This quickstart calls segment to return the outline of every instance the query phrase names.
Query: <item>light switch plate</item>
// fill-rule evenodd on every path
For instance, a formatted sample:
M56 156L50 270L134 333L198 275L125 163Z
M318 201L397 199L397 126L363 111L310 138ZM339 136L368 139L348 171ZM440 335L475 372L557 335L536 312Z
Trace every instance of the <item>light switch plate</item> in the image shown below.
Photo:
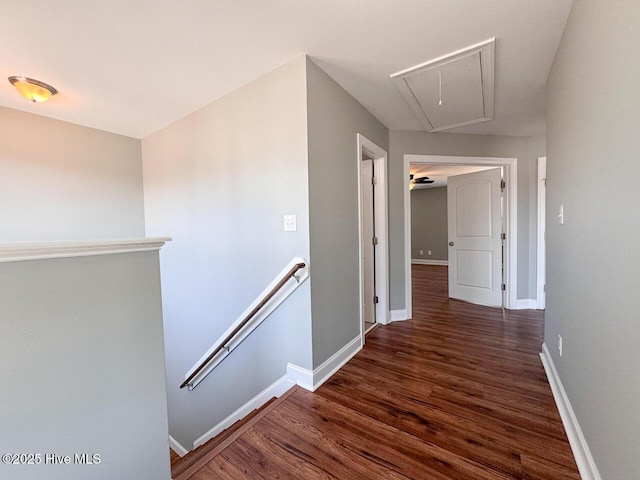
M296 215L284 215L283 220L284 218L284 231L293 232L297 231L297 220Z

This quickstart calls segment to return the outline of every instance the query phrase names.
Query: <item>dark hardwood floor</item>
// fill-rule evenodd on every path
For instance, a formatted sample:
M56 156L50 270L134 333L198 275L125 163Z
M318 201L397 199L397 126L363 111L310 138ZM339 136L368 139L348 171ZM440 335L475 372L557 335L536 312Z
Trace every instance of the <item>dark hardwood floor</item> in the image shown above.
M223 479L462 479L485 480L504 479L579 480L577 469L538 354L543 338L543 321L541 311L509 311L472 305L447 298L447 267L413 266L414 320L377 327L368 335L365 348L317 391L311 393L297 387L261 419L190 478L194 480Z

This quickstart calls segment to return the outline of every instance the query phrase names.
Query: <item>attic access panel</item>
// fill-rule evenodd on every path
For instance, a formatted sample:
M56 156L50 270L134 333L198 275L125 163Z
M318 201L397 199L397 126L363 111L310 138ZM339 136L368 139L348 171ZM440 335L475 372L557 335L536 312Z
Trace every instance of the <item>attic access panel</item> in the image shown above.
M435 132L486 121L493 119L494 92L494 78L495 38L397 73L391 76L394 83L426 130L430 132Z

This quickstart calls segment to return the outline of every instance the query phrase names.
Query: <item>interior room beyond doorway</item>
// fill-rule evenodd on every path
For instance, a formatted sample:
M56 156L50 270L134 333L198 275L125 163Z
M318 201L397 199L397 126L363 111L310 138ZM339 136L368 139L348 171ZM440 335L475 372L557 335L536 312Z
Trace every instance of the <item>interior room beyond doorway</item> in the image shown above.
M453 283L452 287L448 289L448 296L452 298L458 298L476 303L480 303L477 298L469 297L463 291L461 296L457 295L457 282L462 280L455 275L460 268L471 269L471 265L458 265L458 269L451 271L449 267L451 254L454 254L453 262L455 265L455 245L450 245L450 240L455 234L455 214L447 197L453 193L447 187L449 177L463 178L472 173L484 171L491 169L500 170L500 167L477 166L443 165L412 164L410 168L411 226L411 264L429 265L442 267L448 280L447 285ZM495 261L500 264L495 267L502 268L502 252L497 250ZM499 299L493 299L502 307L502 302L501 294Z
M411 317L411 265L420 264L448 266L454 264L452 279L459 277L450 288L450 297L459 298L473 303L516 309L517 275L516 259L517 255L517 159L511 158L476 157L454 157L423 155L404 155L404 161L407 180L405 191L405 268L408 316ZM458 296L454 286L469 290L491 289L491 299L472 296L465 298ZM473 237L484 237L492 237L491 247L468 247L466 241ZM449 203L466 224L466 233L457 237L455 232L461 228L460 221L450 219L451 209L446 207ZM448 178L453 178L460 182L452 190L453 196L447 194ZM491 203L493 210L483 213L478 205ZM493 266L482 269L477 266L484 264ZM477 234L468 229L480 229ZM455 225L451 231L449 225ZM477 196L484 189L485 193Z

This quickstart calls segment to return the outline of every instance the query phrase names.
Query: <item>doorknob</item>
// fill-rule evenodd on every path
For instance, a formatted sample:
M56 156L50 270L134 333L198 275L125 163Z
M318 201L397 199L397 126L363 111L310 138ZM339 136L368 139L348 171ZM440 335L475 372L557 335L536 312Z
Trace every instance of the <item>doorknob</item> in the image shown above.
M450 246L454 246L454 242L452 241L451 241L447 244Z

